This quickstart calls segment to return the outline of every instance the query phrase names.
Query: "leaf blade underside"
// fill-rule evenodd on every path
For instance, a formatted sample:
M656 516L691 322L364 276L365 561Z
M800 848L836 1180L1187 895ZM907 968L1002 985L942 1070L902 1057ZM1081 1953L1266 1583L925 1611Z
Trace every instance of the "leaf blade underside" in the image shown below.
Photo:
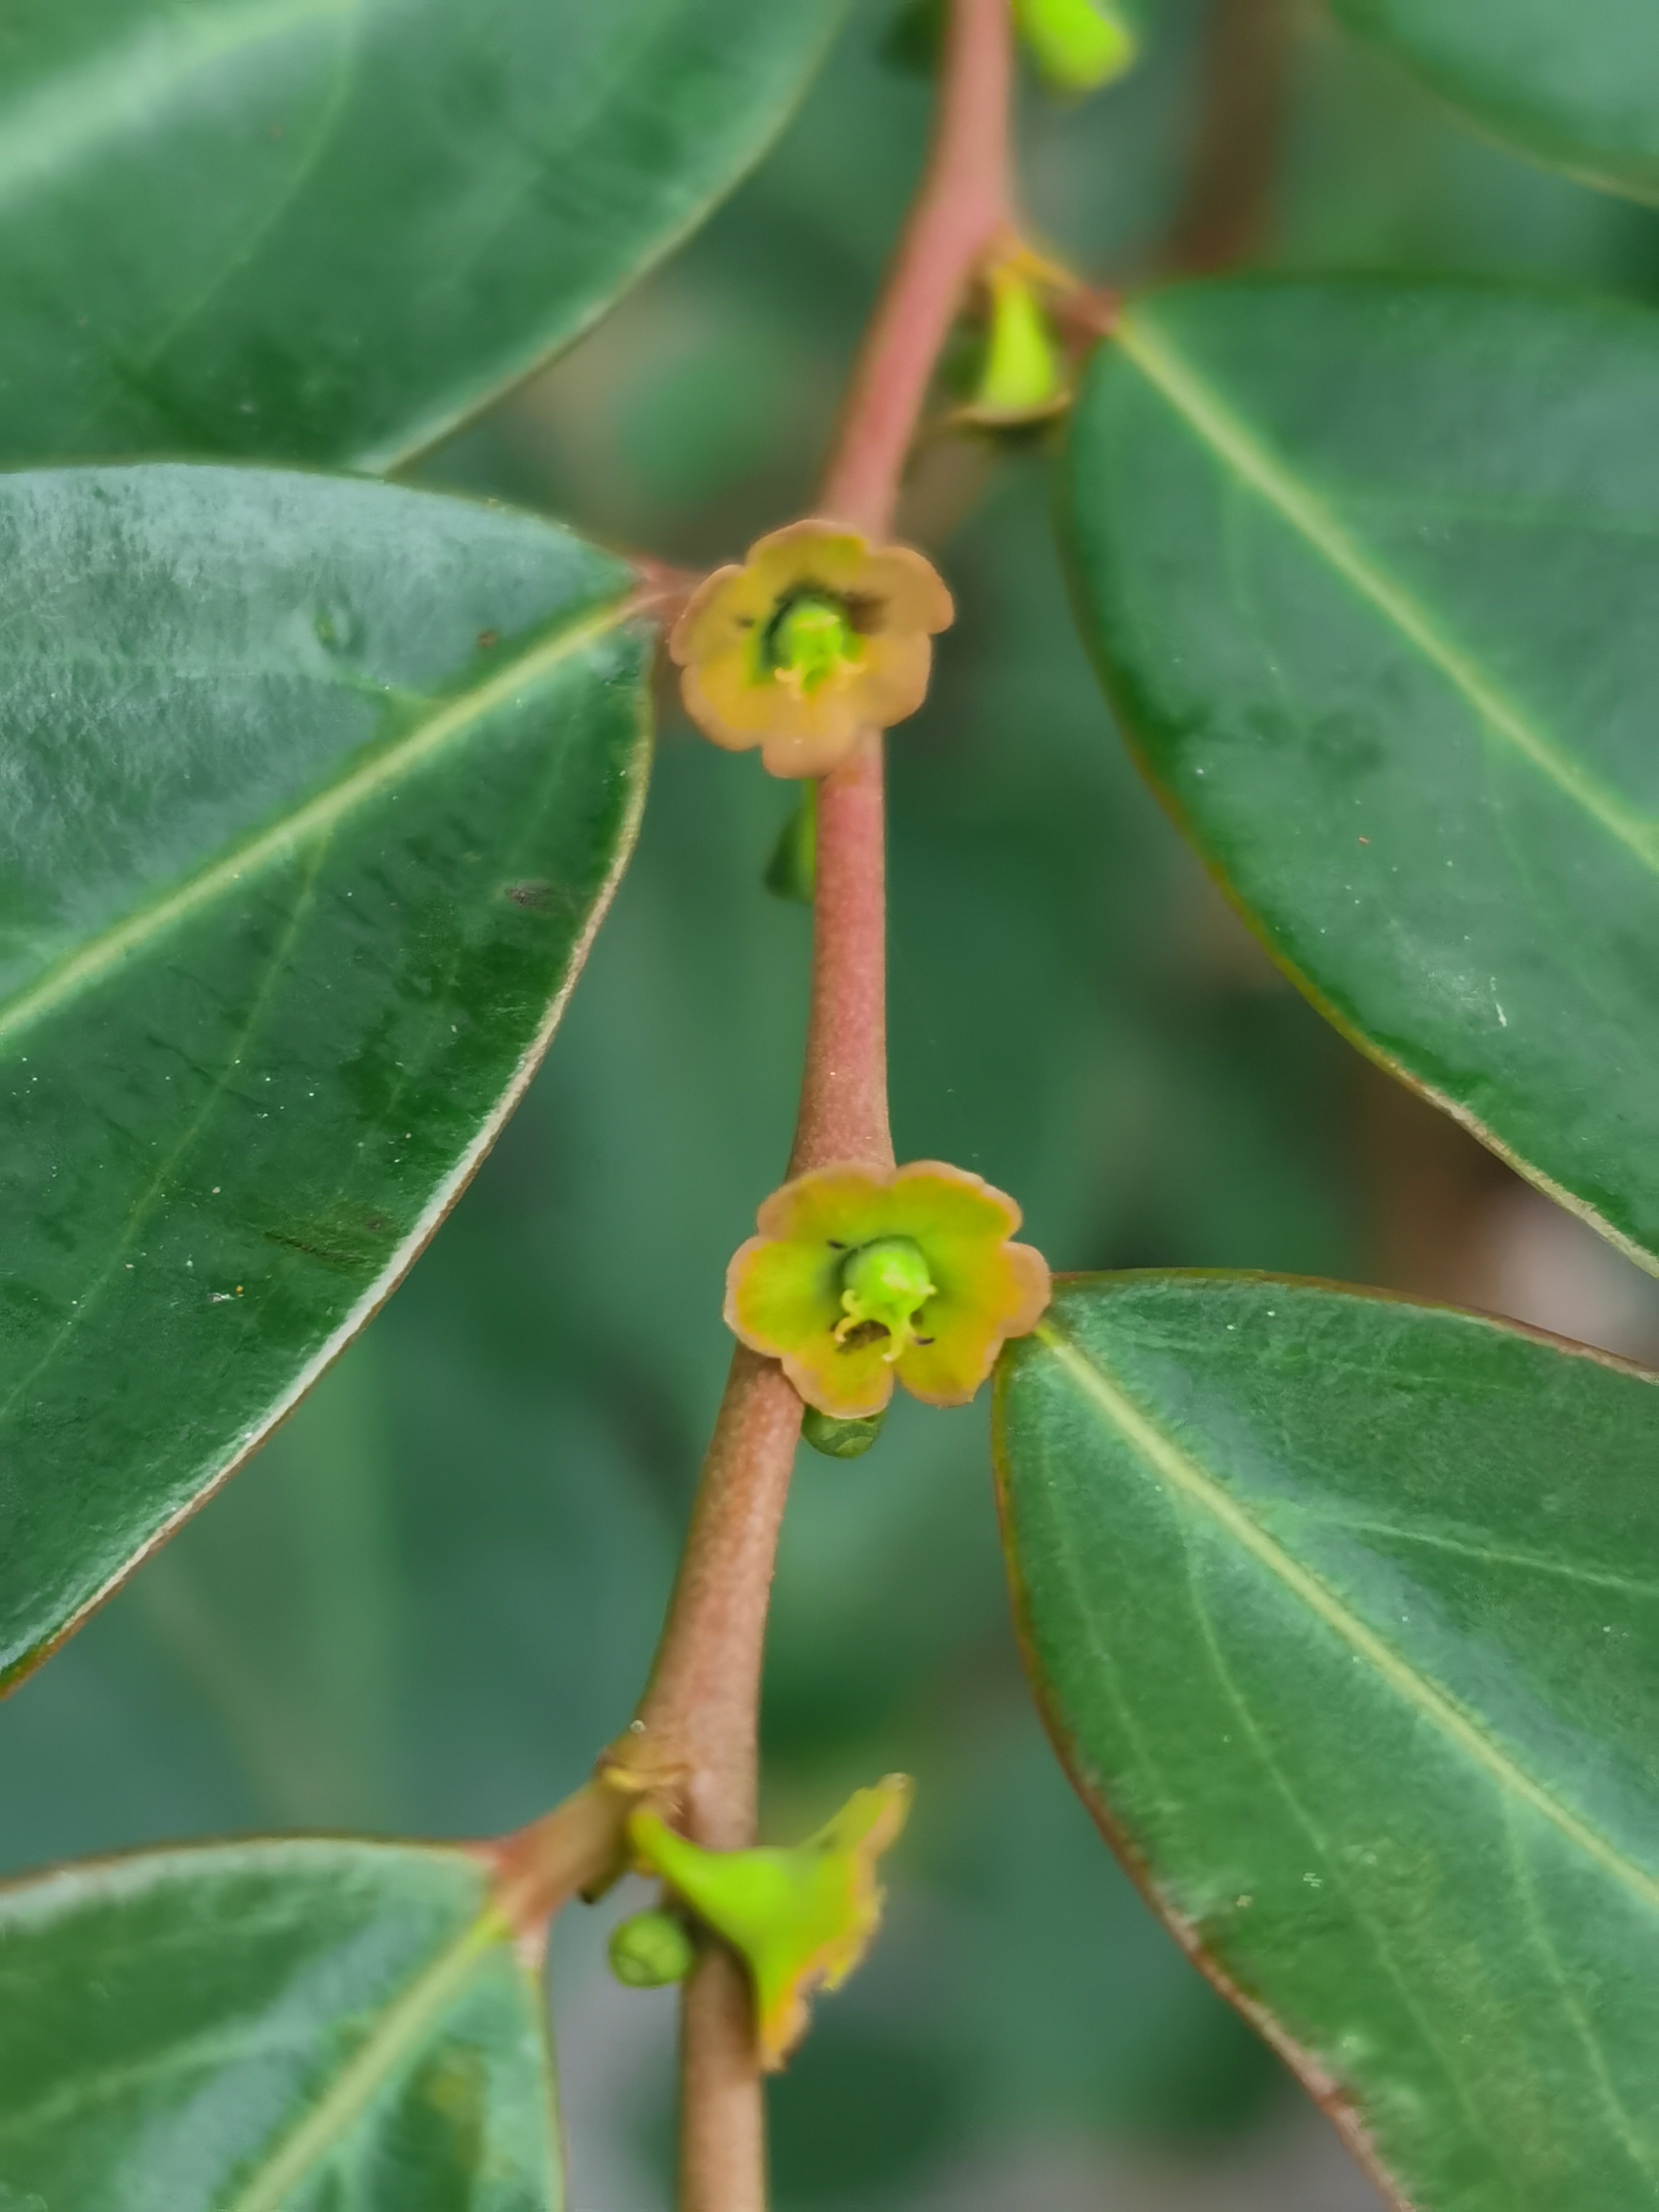
M1647 200L1659 198L1659 123L1650 90L1659 77L1659 23L1640 0L1583 0L1569 12L1546 0L1486 0L1479 9L1445 8L1434 0L1335 0L1336 13L1352 32L1372 43L1501 142L1590 183Z
M435 440L580 331L700 221L761 154L805 86L840 16L839 0L23 0L9 21L4 93L0 93L0 286L12 307L0 338L0 459L15 461L191 453L390 467Z

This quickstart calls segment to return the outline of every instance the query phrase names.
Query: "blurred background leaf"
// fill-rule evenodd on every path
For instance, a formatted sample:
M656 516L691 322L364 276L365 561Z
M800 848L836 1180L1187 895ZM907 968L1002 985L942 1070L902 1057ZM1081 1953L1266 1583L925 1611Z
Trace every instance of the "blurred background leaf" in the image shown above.
M1576 174L1650 200L1659 196L1659 117L1653 94L1659 79L1659 24L1644 0L1583 0L1568 10L1551 0L1486 0L1477 8L1447 7L1439 0L1335 0L1339 16L1499 139Z
M186 452L383 467L441 436L579 332L705 215L763 150L805 87L841 14L841 0L18 0L0 30L0 283L12 304L0 337L0 452L9 460Z
M527 1819L575 1783L638 1689L727 1352L718 1299L724 1263L782 1165L793 1117L810 921L760 881L793 794L673 725L666 732L640 848L546 1071L465 1201L380 1322L249 1470L0 1716L0 1848L10 1865L127 1841L290 1820L477 1832ZM927 712L893 739L893 1074L900 1152L953 1156L1017 1194L1056 1266L1242 1265L1331 1273L1500 1307L1638 1352L1656 1335L1650 1285L1443 1121L1364 1066L1275 975L1203 878L1109 736L1051 552L1044 454L1012 464L959 530L983 471L938 449L917 480L908 526L937 544L963 607ZM901 1407L869 1455L847 1464L803 1454L778 1593L767 1716L773 1830L805 1832L857 1784L902 1765L921 1784L884 1939L776 2089L781 2198L805 2212L1376 2212L1376 2195L1145 1912L1050 1759L1018 1680L992 1520L983 1407L943 1417ZM846 366L923 149L927 86L879 58L890 10L868 0L787 137L705 231L554 369L432 460L428 471L689 560L726 557L807 500ZM1654 289L1659 236L1647 213L1501 154L1318 16L1295 24L1282 139L1271 149L1266 257L1306 268L1421 263ZM1025 165L1039 227L1109 278L1152 265L1180 203L1211 25L1198 0L1168 0L1137 72L1086 105L1028 104ZM560 1930L561 2058L580 2212L660 2212L672 2076L672 2001L609 1984L599 1912Z

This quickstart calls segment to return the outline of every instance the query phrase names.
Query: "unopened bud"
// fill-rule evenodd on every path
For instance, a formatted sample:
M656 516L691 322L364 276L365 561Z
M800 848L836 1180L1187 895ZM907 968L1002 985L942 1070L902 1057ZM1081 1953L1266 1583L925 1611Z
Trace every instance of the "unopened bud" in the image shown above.
M1134 31L1110 0L1013 0L1016 24L1044 81L1057 92L1079 94L1099 89L1127 72L1137 58L1139 44Z
M1066 399L1066 377L1059 348L1035 287L1017 260L994 264L984 276L990 307L986 349L976 389L966 411L975 421L989 424L1036 421L1055 411Z
M812 1449L834 1459L848 1460L861 1456L872 1448L881 1432L886 1416L886 1410L866 1418L840 1419L826 1415L810 1406L805 1408L802 1423L802 1438Z
M611 1937L608 1954L611 1970L618 1981L631 1988L653 1988L682 1982L690 1972L696 1954L691 1938L683 1922L673 1915L659 1910L641 1912L618 1924Z

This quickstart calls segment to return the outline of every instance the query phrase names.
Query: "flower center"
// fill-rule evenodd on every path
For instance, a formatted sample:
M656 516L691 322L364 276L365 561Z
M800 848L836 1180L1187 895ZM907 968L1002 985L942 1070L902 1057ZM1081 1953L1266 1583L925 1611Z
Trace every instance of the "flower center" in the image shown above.
M898 1237L878 1239L850 1254L842 1265L841 1300L844 1316L834 1332L836 1341L844 1348L856 1348L884 1334L889 1340L882 1358L890 1364L896 1361L916 1340L915 1324L921 1310L936 1293L926 1256L914 1239Z
M862 659L863 643L843 604L824 594L809 591L787 602L771 623L766 637L767 656L774 678L798 696L811 696L842 670Z

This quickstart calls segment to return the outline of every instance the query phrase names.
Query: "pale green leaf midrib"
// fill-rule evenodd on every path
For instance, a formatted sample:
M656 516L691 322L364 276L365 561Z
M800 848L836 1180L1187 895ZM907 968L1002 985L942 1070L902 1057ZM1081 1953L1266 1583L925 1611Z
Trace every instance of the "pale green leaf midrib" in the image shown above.
M1265 500L1355 592L1370 605L1426 662L1437 668L1486 725L1649 868L1659 872L1659 825L1639 816L1542 730L1488 677L1474 657L1443 632L1428 609L1363 547L1324 501L1302 482L1168 341L1138 319L1126 315L1115 331L1115 340L1151 384L1224 465Z
M1508 1796L1537 1813L1598 1867L1651 1908L1659 1907L1659 1881L1633 1863L1510 1757L1446 1692L1427 1679L1356 1615L1318 1577L1291 1558L1243 1508L1146 1413L1093 1354L1086 1354L1052 1322L1044 1322L1036 1332L1040 1340L1116 1431L1158 1474L1204 1510L1369 1666L1395 1694L1431 1722Z
M502 1915L492 1907L464 1929L384 2011L374 2030L312 2108L278 2141L255 2172L241 2182L234 2196L222 2200L216 2212L279 2212L293 2191L313 2175L363 2117L378 2094L461 1991L493 1948L511 1940L511 1928Z
M594 611L545 638L521 658L465 693L443 702L434 712L287 814L220 854L203 869L79 945L0 1006L0 1050L10 1046L33 1025L182 921L287 857L452 744L464 739L493 712L510 703L625 622L634 603L624 599Z
M121 137L155 129L155 118L198 81L228 62L329 21L348 26L361 12L362 0L222 0L218 6L198 7L143 25L122 44L105 43L94 58L0 106L0 207L77 171L91 153Z

